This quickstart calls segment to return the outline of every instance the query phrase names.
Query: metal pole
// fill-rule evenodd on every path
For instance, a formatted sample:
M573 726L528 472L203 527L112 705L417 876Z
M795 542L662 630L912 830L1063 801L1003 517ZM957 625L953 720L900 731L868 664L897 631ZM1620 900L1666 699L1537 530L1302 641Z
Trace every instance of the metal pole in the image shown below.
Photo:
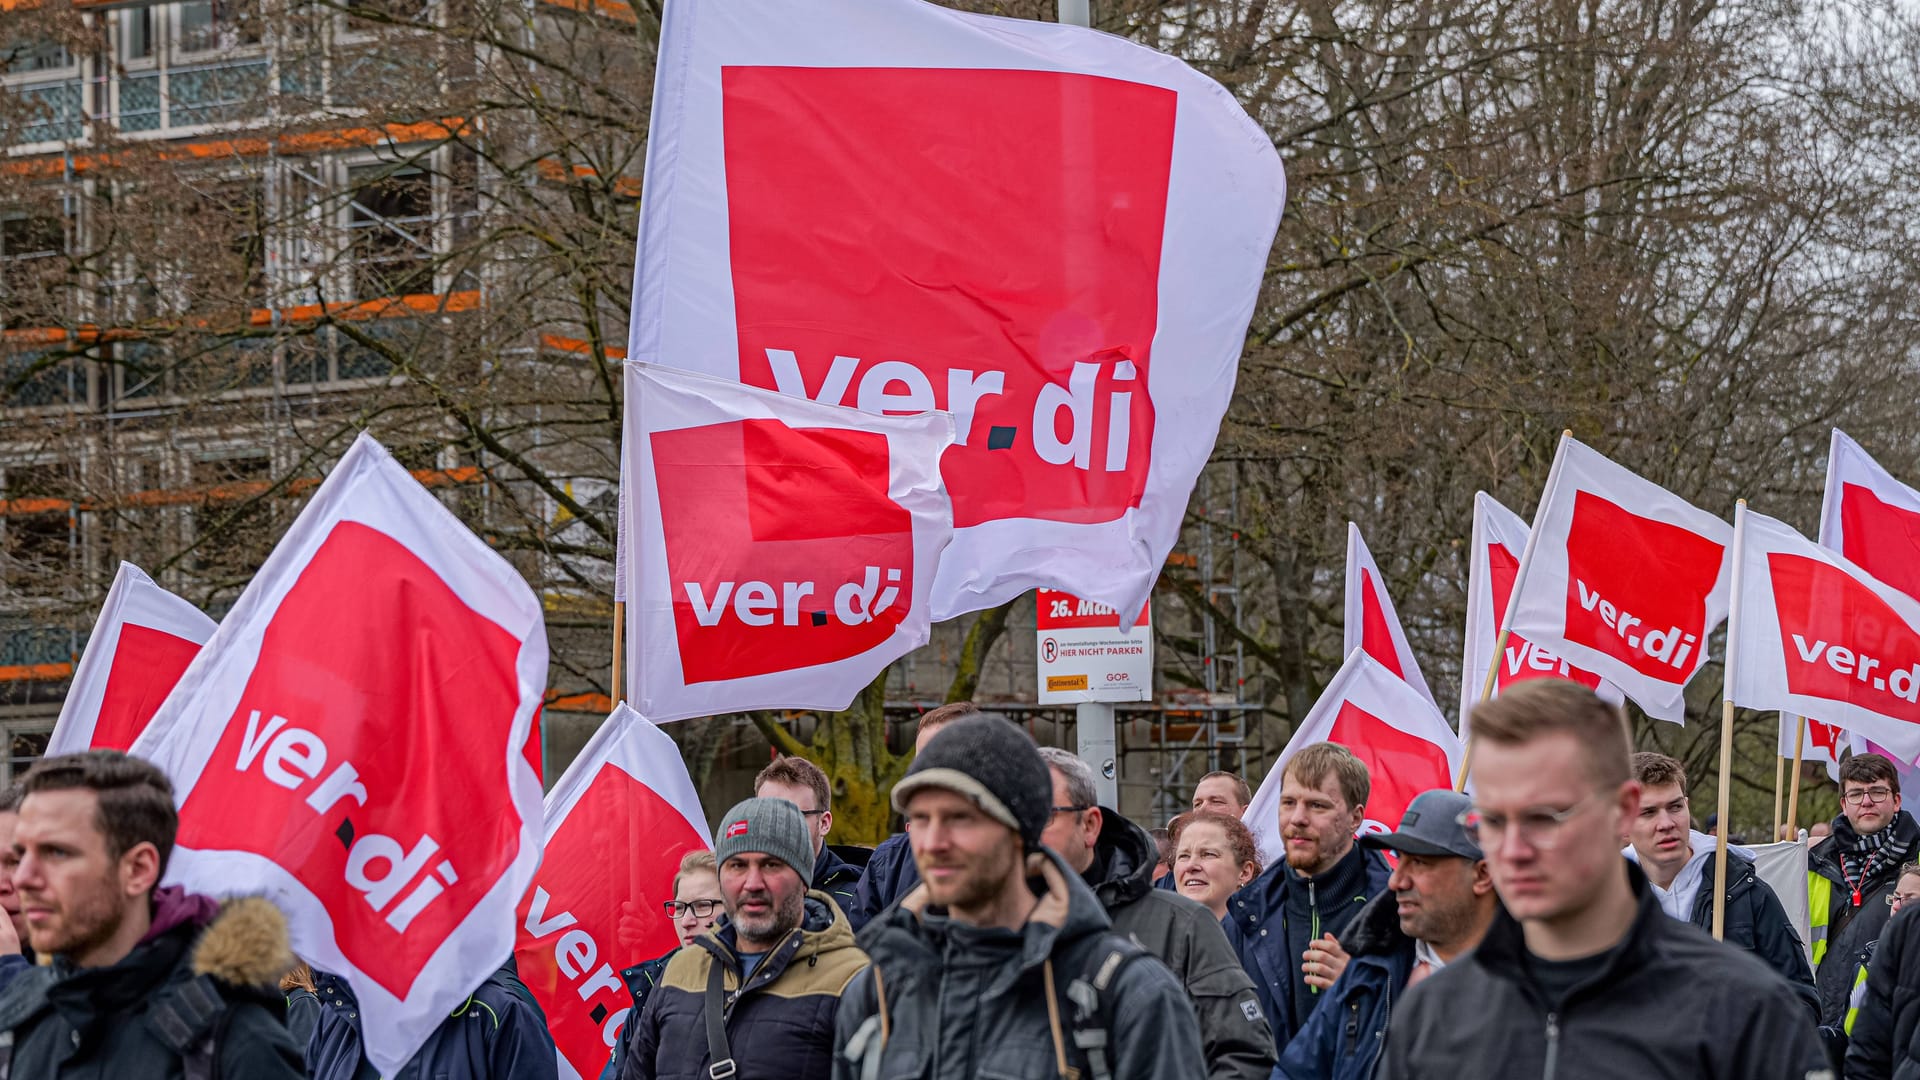
M1082 26L1090 26L1090 0L1058 0L1057 9L1057 22Z

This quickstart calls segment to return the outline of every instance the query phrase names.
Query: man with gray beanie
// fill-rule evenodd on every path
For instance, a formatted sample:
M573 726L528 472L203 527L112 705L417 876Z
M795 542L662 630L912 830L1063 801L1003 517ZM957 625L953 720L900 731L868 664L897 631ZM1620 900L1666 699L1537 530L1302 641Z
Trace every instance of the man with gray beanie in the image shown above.
M1341 943L1351 960L1283 1052L1275 1080L1362 1080L1373 1077L1394 1005L1410 987L1477 945L1500 907L1484 855L1461 824L1472 799L1445 788L1423 792L1410 802L1396 832L1360 837L1359 845L1398 854L1398 862L1388 880L1388 890L1368 902L1345 932Z
M804 816L793 803L780 799L751 797L722 816L714 850L726 916L671 958L639 1017L630 1023L622 1080L686 1080L733 1076L740 1080L824 1080L832 1074L835 1020L844 990L867 965L844 915L825 893L807 889L814 856Z
M1040 842L1052 813L1050 774L1031 738L1004 719L979 715L953 721L933 736L891 795L903 816L921 883L861 930L860 941L874 965L849 988L837 1021L835 1079L852 1080L895 1075L944 1080L988 1076L1101 1080L1184 1080L1206 1074L1194 1009L1181 985L1159 961L1113 931L1099 901L1078 874Z

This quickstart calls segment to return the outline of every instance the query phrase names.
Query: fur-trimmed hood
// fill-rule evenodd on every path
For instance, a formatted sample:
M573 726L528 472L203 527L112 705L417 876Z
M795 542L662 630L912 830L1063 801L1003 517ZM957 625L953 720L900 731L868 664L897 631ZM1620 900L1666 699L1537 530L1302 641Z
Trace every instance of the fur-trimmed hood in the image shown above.
M211 976L232 985L273 989L281 976L295 965L285 916L274 904L262 897L239 897L221 903L192 950L191 967L192 973Z

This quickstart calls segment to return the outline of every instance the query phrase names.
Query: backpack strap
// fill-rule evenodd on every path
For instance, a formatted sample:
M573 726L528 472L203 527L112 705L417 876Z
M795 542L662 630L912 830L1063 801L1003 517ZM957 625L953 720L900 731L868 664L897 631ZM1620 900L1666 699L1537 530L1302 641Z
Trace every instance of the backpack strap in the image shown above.
M710 1064L707 1073L710 1080L725 1080L738 1072L737 1065L732 1055L725 1028L725 1010L724 966L718 957L710 957L710 971L704 1003L705 1022L709 1047Z
M200 975L174 985L158 995L148 1009L149 1021L159 1041L181 1058L184 1080L215 1080L215 1030L229 1009L229 1004L211 976ZM1 1073L0 1080L8 1079Z
M1109 934L1095 940L1095 947L1083 954L1079 974L1067 985L1066 996L1072 1007L1071 1039L1084 1061L1089 1080L1113 1080L1110 1033L1113 1027L1113 987L1124 970L1148 952L1128 938ZM1049 1006L1053 1007L1052 988L1049 984Z

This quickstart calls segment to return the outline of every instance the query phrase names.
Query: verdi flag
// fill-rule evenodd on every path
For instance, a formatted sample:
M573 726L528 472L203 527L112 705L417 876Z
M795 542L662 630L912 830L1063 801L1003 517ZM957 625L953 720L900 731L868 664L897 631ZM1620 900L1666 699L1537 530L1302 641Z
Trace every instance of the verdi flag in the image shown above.
M1359 648L1405 681L1432 703L1433 696L1420 670L1379 570L1356 524L1349 522L1345 586L1344 654Z
M976 15L913 0L678 0L666 8L660 39L634 285L629 355L885 416L944 409L956 420L955 445L942 461L957 533L930 600L935 621L995 606L1038 586L1058 588L1121 610L1128 629L1178 535L1191 491L1224 415L1285 198L1284 171L1270 139L1222 86L1180 60L1123 38L1074 26Z
M1685 718L1684 686L1706 661L1708 636L1727 618L1731 531L1727 523L1615 463L1568 436L1562 437L1532 529L1531 544L1519 570L1506 620L1511 631L1608 680L1655 718L1678 722Z
M661 905L673 898L673 879L686 852L711 849L711 838L699 798L676 745L667 735L623 703L611 714L546 797L545 858L521 907L516 959L519 975L539 1002L556 1041L561 1080L595 1080L629 1017L632 998L618 971L674 950L679 937Z
M287 913L294 950L314 966L346 977L359 1000L366 1058L382 1075L395 1075L431 1033L512 952L516 911L541 856L540 786L524 752L546 682L547 648L540 602L510 565L469 530L365 433L323 482L133 747L172 777L181 823L166 880L219 896L263 894Z
M94 749L126 750L134 742L218 624L191 604L159 586L137 566L121 562L78 665L45 754L50 756Z
M627 364L623 470L634 486L622 505L621 534L630 556L626 613L629 700L656 723L757 708L843 709L895 659L929 640L929 594L941 554L951 538L951 518L937 463L952 440L952 423L944 412L885 418L656 365Z
M1511 596L1514 580L1526 547L1529 527L1523 519L1483 492L1476 492L1470 549L1467 606L1458 728L1464 741L1470 729L1470 712L1482 700L1487 669L1494 664L1494 651L1499 638L1499 623ZM1566 678L1595 690L1603 698L1618 705L1623 699L1617 688L1591 672L1577 667L1551 650L1510 631L1498 661L1492 695L1496 696L1512 683L1542 677Z
M1406 682L1363 651L1355 649L1325 688L1261 783L1243 817L1269 865L1286 854L1279 824L1280 797L1286 763L1303 747L1326 740L1344 745L1367 766L1371 790L1365 804L1363 832L1386 833L1397 828L1408 803L1419 793L1436 788L1450 788L1461 761L1461 743L1437 708Z
M1739 620L1729 631L1728 695L1740 706L1831 718L1837 726L1886 747L1906 763L1920 757L1920 601L1873 577L1840 554L1804 538L1782 522L1741 509Z

